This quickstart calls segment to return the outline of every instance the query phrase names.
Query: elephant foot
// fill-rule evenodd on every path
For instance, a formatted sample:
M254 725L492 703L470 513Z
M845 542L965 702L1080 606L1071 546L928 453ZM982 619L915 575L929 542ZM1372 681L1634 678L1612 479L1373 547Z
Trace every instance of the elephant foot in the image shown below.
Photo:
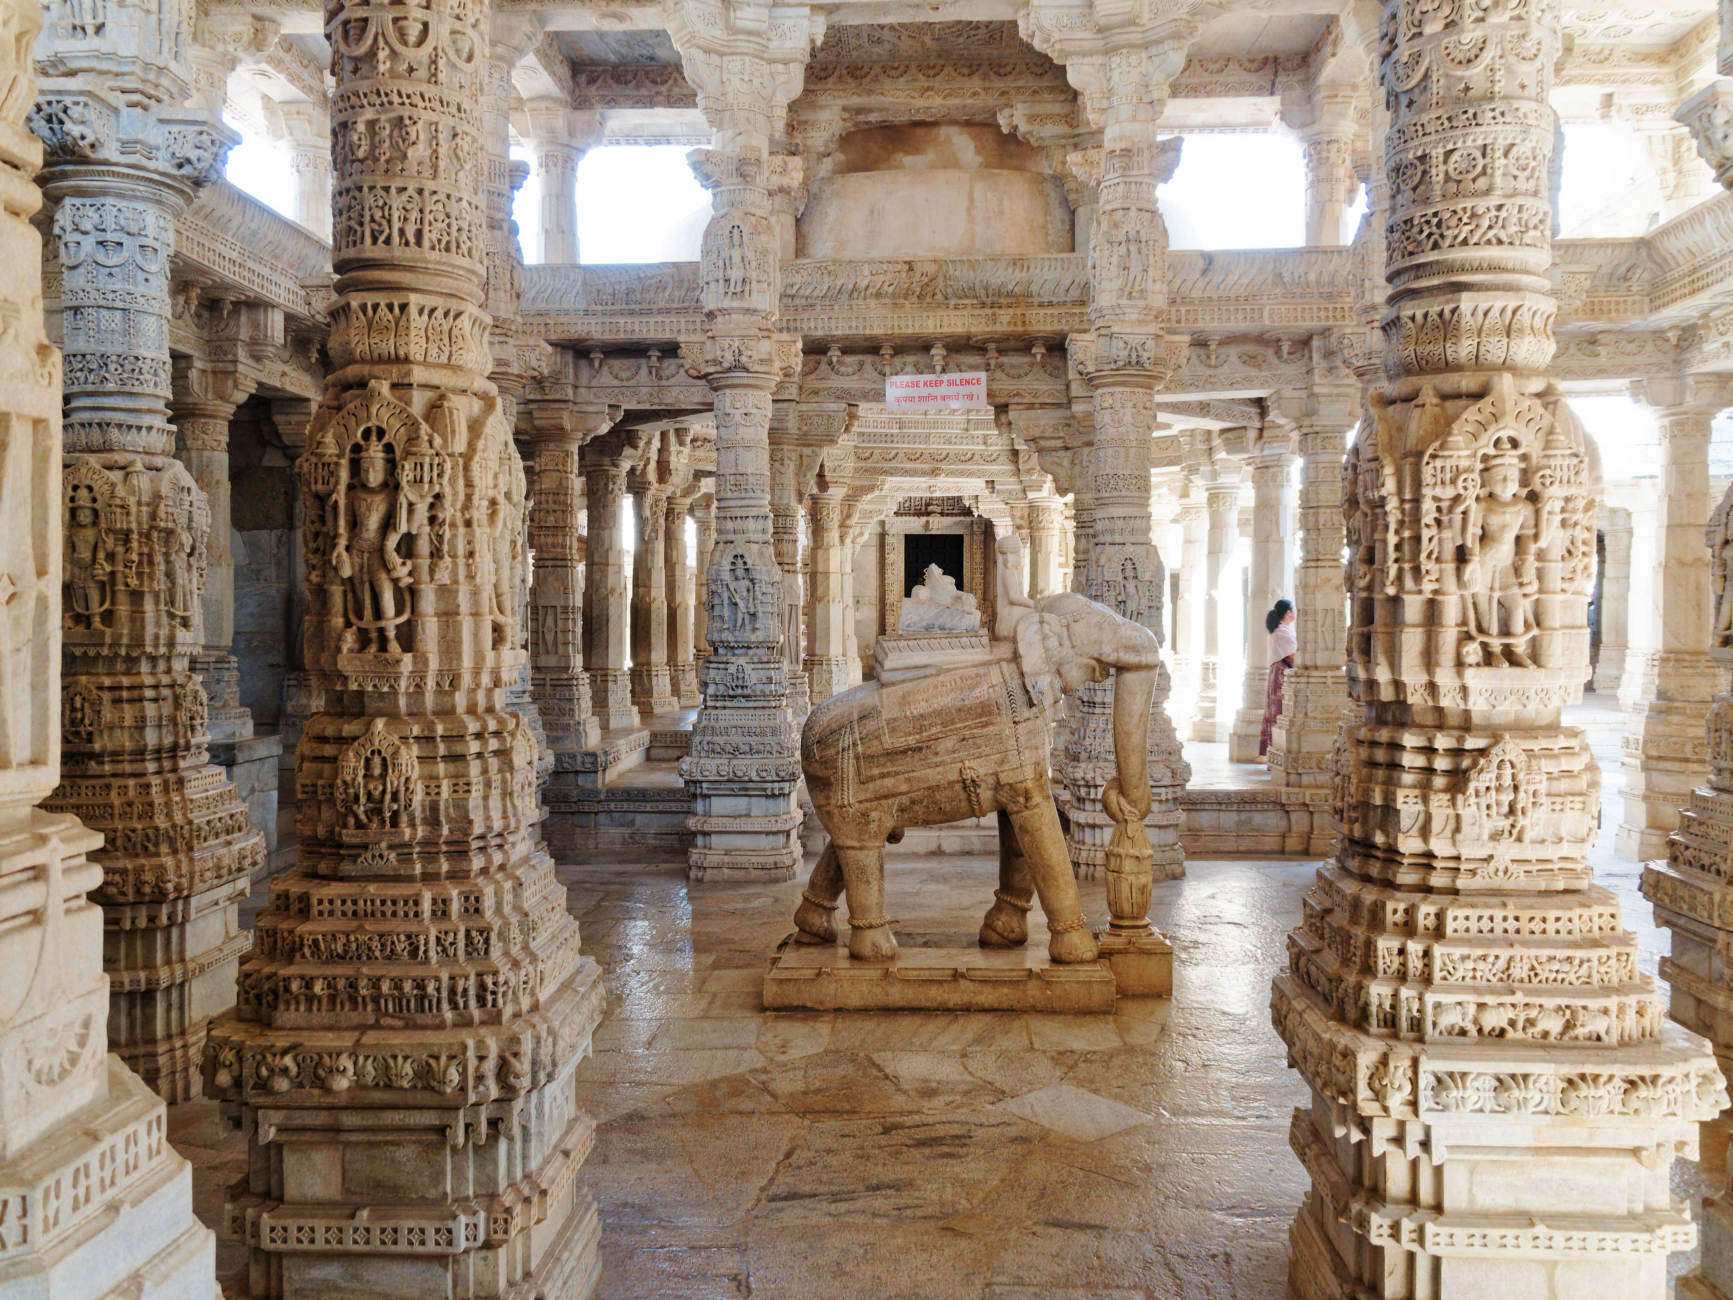
M1049 955L1053 962L1060 964L1072 964L1094 960L1099 956L1096 940L1089 932L1083 917L1078 916L1073 922L1050 923Z
M866 924L855 922L851 919L851 931L848 946L850 957L855 960L864 962L887 963L896 959L897 945L888 920L879 920L874 923Z
M981 947L995 949L1021 947L1027 942L1028 934L1027 914L1031 909L1031 904L1008 895L1003 891L995 891L995 903L986 915L980 929L978 941Z
M806 891L794 915L796 930L794 937L797 942L816 945L834 945L839 935L834 921L835 903L825 904Z

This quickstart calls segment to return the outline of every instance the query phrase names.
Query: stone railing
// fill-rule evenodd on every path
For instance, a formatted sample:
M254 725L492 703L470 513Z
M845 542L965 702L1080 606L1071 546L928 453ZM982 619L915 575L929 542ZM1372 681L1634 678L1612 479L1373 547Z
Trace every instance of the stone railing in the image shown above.
M302 322L323 321L331 267L330 244L225 181L204 188L176 224L176 258L184 273L204 283L214 283L234 290L239 295L280 308L288 316Z

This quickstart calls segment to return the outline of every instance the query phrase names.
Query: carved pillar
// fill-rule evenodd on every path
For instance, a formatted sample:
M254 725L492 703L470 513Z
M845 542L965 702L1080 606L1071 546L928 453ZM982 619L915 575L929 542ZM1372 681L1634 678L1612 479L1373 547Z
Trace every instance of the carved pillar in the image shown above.
M1030 516L1029 577L1031 598L1038 598L1062 591L1060 583L1061 537L1063 527L1063 503L1058 500L1037 499L1031 503Z
M672 497L669 503L665 545L666 585L668 607L667 652L671 680L678 708L696 708L700 702L694 651L694 590L687 544L686 523L691 514L693 497L688 494Z
M298 865L277 880L241 974L238 1010L212 1028L204 1083L241 1122L250 1144L247 1177L231 1191L226 1216L249 1248L249 1295L400 1294L479 1297L584 1295L595 1283L597 1218L576 1178L594 1131L579 1109L575 1073L601 1009L601 986L538 837L537 743L507 699L525 664L519 612L527 575L524 472L494 385L484 278L488 246L482 94L490 63L487 5L371 0L332 8L336 291L329 348L335 370L296 470L306 495L307 665L325 683L325 709L307 721L297 760Z
M1019 19L1024 38L1065 65L1091 124L1101 129L1100 186L1090 232L1088 332L1068 339L1073 362L1087 383L1093 427L1089 480L1093 490L1093 519L1085 583L1087 595L1162 636L1166 573L1151 540L1150 479L1155 394L1186 354L1184 336L1169 336L1166 285L1167 233L1157 201L1157 187L1171 177L1179 159L1178 140L1158 141L1156 127L1196 26L1190 14L1163 15L1158 27L1146 11L1120 6L1092 8L1080 25L1077 14L1035 3ZM1160 952L1171 951L1148 920L1152 880L1183 876L1178 797L1190 774L1166 709L1170 682L1159 665L1146 733L1150 786L1145 824L1152 858L1140 860L1106 852L1115 822L1100 801L1114 770L1112 681L1082 687L1065 740L1064 776L1070 795L1070 845L1079 874L1105 869L1110 920L1100 946L1123 992L1171 992L1171 973L1158 973ZM1140 805L1144 791L1128 795Z
M666 542L668 529L668 492L665 485L652 481L640 481L634 497L637 537L632 569L632 588L630 613L632 664L630 675L632 701L646 720L655 715L669 713L677 708L667 656L668 610Z
M599 112L575 112L559 101L537 99L526 104L540 201L540 262L574 264L580 260L577 223L576 172L586 152L601 135L602 124Z
M798 730L810 709L810 689L802 660L805 647L806 577L802 559L800 534L802 491L799 454L795 447L781 445L773 435L771 451L771 494L770 501L772 546L781 577L781 622L783 655L791 719ZM795 403L780 403L792 417L797 408Z
M328 115L321 106L308 103L284 103L280 107L288 138L291 170L295 180L295 221L328 242L331 238L332 153Z
M231 540L229 426L235 410L251 388L225 382L198 362L175 362L172 413L177 433L178 455L204 496L210 513L210 530L206 545L206 571L201 603L204 643L190 663L207 694L209 737L222 742L252 736L253 725L250 713L240 702L239 665L233 654L235 574Z
M1703 1040L1664 1024L1658 989L1638 968L1636 938L1620 927L1617 896L1595 884L1586 859L1595 831L1599 773L1583 734L1560 723L1586 675L1594 512L1584 435L1545 373L1553 355L1549 178L1553 117L1547 103L1559 43L1557 3L1439 10L1424 0L1391 0L1384 11L1382 72L1392 115L1384 169L1390 181L1384 332L1386 386L1374 389L1344 476L1352 593L1348 660L1355 715L1342 731L1332 790L1341 835L1335 860L1321 868L1272 993L1273 1020L1310 1092L1290 1138L1313 1183L1291 1231L1290 1287L1298 1297L1547 1294L1666 1295L1666 1254L1689 1246L1694 1230L1668 1188L1672 1158L1696 1152L1697 1128L1727 1101L1721 1078Z
M1661 974L1671 988L1670 1013L1679 1023L1710 1038L1723 1071L1733 1078L1733 937L1726 921L1733 913L1726 863L1733 854L1733 697L1726 674L1733 662L1733 493L1729 491L1712 513L1706 533L1712 613L1709 629L1709 653L1720 676L1707 724L1709 782L1691 793L1668 845L1666 864L1652 864L1643 870L1642 893L1654 903L1657 921L1672 931L1671 956L1662 959ZM1723 186L1733 186L1733 80L1723 75L1683 105L1677 116L1694 134L1701 152ZM1680 1293L1708 1300L1724 1300L1733 1294L1733 1197L1726 1193L1703 1202L1702 1263L1680 1286ZM1719 70L1733 73L1733 12L1723 5Z
M708 587L710 560L714 548L716 532L713 495L706 493L695 505L696 542L693 578L694 596L693 602L694 656L696 666L701 669L710 652L707 630L707 602L705 597Z
M73 817L36 807L57 786L63 730L100 722L62 706L63 601L79 588L77 536L64 532L67 501L61 454L61 358L45 337L41 288L42 239L30 223L41 202L34 181L43 150L21 123L34 98L31 46L46 9L33 3L9 0L0 7L0 130L0 317L9 323L0 393L0 575L5 653L0 659L0 986L0 1177L5 1208L0 1290L56 1300L102 1295L214 1297L214 1239L192 1214L189 1166L167 1145L165 1107L107 1046L112 987L104 969L105 916L91 892L105 889L105 868L91 857L103 838ZM127 52L142 36L134 11L112 12L105 41L62 5L46 6L53 41L88 40L91 54Z
M1268 634L1263 620L1277 599L1284 598L1292 520L1288 503L1293 459L1290 439L1280 427L1271 425L1250 458L1253 493L1251 545L1246 608L1245 660L1241 702L1229 740L1230 761L1253 763L1260 761L1259 749L1268 675Z
M1182 540L1181 558L1175 603L1173 659L1173 712L1177 726L1188 733L1196 715L1202 686L1202 665L1204 573L1208 555L1208 517L1205 505L1194 486L1193 497L1182 504L1178 515Z
M1306 245L1340 247L1348 241L1347 216L1360 186L1352 165L1352 141L1341 129L1322 128L1301 133L1306 181Z
M1200 741L1220 741L1226 739L1232 721L1226 715L1226 684L1222 680L1221 624L1227 601L1239 601L1239 592L1223 591L1228 565L1237 536L1239 485L1235 479L1216 477L1206 485L1207 551L1204 588L1201 602L1203 619L1198 702L1191 721L1189 736Z
M638 728L641 720L633 702L628 666L630 617L625 548L621 512L626 495L628 469L621 439L613 435L590 444L583 450L586 479L587 554L583 602L584 660L590 680L593 707L603 731Z
M843 547L840 532L841 494L820 492L809 495L807 503L811 547L808 571L810 607L808 617L809 645L805 663L814 707L849 687L846 627L854 615L845 590Z
M1643 860L1661 856L1692 788L1707 775L1702 741L1710 703L1721 687L1721 673L1709 656L1711 618L1708 551L1703 543L1709 516L1709 446L1712 421L1726 400L1719 382L1700 380L1649 383L1648 398L1657 409L1662 459L1657 525L1657 558L1650 610L1653 652L1645 658L1623 746L1624 808L1615 843L1621 856Z
M56 205L51 232L61 269L65 415L64 494L67 554L61 784L45 805L104 833L102 884L93 896L105 910L105 966L111 978L109 1042L148 1084L172 1102L196 1096L198 1059L208 1020L232 1001L236 962L247 944L236 910L265 849L234 789L209 761L206 696L189 663L203 643L201 600L209 525L208 503L185 467L175 460L166 407L171 388L169 270L176 216L218 165L228 142L200 115L165 107L185 97L186 84L171 63L187 35L173 20L147 34L117 16L115 32L93 29L71 11L54 19L67 38L42 65L46 75L31 124L49 148L42 188ZM111 45L120 31L138 47Z
M1344 443L1355 418L1349 395L1325 391L1312 394L1294 409L1301 466L1299 497L1300 559L1295 571L1296 665L1284 681L1284 706L1267 755L1273 784L1313 807L1310 832L1313 851L1326 849L1330 835L1323 816L1331 787L1332 759L1347 702L1344 672L1344 614L1346 601L1342 556L1345 535L1342 508Z
M1630 511L1603 508L1604 523L1601 533L1604 548L1598 613L1600 620L1600 652L1592 686L1596 693L1614 696L1620 695L1629 644L1629 609L1631 585L1633 528Z
M580 490L585 482L582 445L607 430L619 413L618 408L588 407L562 402L555 409L535 405L527 436L535 448L529 523L534 562L530 617L530 652L532 691L558 767L560 759L596 747L602 730L592 702L590 678L585 669L585 585L586 539L579 523Z
M1639 601L1635 611L1627 607L1627 646L1619 690L1619 704L1628 713L1635 708L1642 696L1646 666L1655 652L1658 623L1646 601ZM1651 479L1637 481L1630 496L1631 542L1631 570L1633 574L1655 575L1660 570L1658 482ZM1652 601L1655 586L1652 580L1643 587Z
M716 421L715 538L707 580L707 636L712 650L701 671L703 703L681 772L693 797L691 879L790 879L799 861L798 740L791 718L782 634L783 578L771 543L769 433L773 390L798 373L799 341L775 335L780 289L780 261L771 194L799 184L798 159L770 154L770 141L785 134L787 105L800 92L806 59L823 30L823 19L797 4L780 7L776 22L735 25L743 12L714 0L690 0L669 10L669 30L700 107L716 131L716 147L693 154L696 169L714 198L703 241L700 276L704 337L681 344L689 369L712 386Z
M860 549L852 529L845 532L841 546L841 576L843 595L843 640L845 667L845 686L850 687L863 683L864 673L859 638L859 625L857 617L857 595L855 562Z

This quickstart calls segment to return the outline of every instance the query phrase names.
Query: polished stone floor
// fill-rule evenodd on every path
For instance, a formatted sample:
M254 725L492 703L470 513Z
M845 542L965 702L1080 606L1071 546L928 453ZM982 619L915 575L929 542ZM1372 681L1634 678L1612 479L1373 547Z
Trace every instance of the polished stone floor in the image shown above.
M1285 1293L1286 1229L1306 1181L1286 1142L1290 1113L1304 1095L1267 1020L1268 989L1313 870L1310 862L1194 861L1185 880L1158 886L1152 912L1175 943L1177 993L1172 1001L1124 1005L1118 1016L763 1013L757 992L769 949L786 933L800 886L686 885L679 863L561 863L587 948L605 968L610 1008L580 1074L600 1131L586 1177L602 1208L605 1296L1094 1297L1275 1297ZM990 858L929 854L891 859L888 908L906 945L971 938L995 882ZM1599 869L1620 894L1651 971L1666 942L1636 890L1638 867L1609 853L1617 812L1618 716L1596 705L1581 715L1609 772ZM194 1162L199 1213L215 1224L224 1183L241 1172L241 1145L205 1102L172 1108L171 1138ZM1675 1181L1682 1197L1721 1183L1719 1147L1702 1168L1680 1165ZM1084 887L1092 918L1106 917L1100 885Z

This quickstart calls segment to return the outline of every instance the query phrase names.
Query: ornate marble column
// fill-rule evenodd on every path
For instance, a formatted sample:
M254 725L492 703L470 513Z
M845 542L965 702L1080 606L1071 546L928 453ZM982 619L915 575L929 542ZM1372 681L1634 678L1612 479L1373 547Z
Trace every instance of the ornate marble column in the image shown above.
M1031 597L1036 598L1057 593L1062 589L1060 582L1061 534L1064 526L1063 503L1056 499L1040 499L1032 500L1030 514L1029 580Z
M703 703L681 772L693 797L691 879L790 879L799 863L798 738L792 723L782 633L783 581L771 540L769 431L773 390L799 370L799 341L775 333L781 269L771 195L799 184L798 159L770 153L770 141L784 134L787 106L800 93L806 59L823 32L823 17L798 4L779 6L775 22L746 22L747 12L710 0L680 0L667 9L669 29L699 106L716 131L715 147L693 153L695 168L713 196L713 212L703 237L700 279L704 337L681 344L690 371L712 387L717 431L716 536L707 577L707 635L712 650L700 673Z
M842 492L833 490L812 493L807 499L808 521L811 546L808 570L809 591L807 673L814 707L850 686L847 651L846 625L854 616L845 588L843 547L840 533Z
M1218 470L1206 485L1207 555L1202 596L1202 630L1198 701L1191 720L1189 735L1197 741L1225 741L1232 722L1225 714L1227 704L1226 685L1221 676L1222 650L1221 625L1225 602L1239 599L1238 593L1223 591L1228 563L1237 536L1239 483Z
M486 4L364 0L332 8L336 295L328 350L335 368L296 470L306 496L307 668L325 682L325 709L307 721L297 760L299 863L277 879L241 974L238 1010L213 1028L205 1062L205 1087L240 1119L250 1147L247 1177L231 1191L226 1217L249 1250L249 1295L584 1295L595 1282L597 1218L576 1176L594 1138L573 1077L601 1010L601 985L537 834L536 741L506 697L525 664L519 610L528 575L525 475L494 385L484 278L488 245L482 96L491 58Z
M770 501L772 546L781 578L781 639L791 719L797 731L804 722L811 704L810 689L803 659L806 644L807 572L802 552L800 530L807 477L801 447L784 442L777 434L778 418L773 414L771 444L771 486ZM797 402L777 402L791 420L797 418Z
M1310 834L1314 852L1329 843L1323 816L1332 784L1332 757L1341 729L1347 698L1343 668L1345 592L1342 553L1345 537L1342 505L1344 449L1347 431L1355 422L1354 395L1348 392L1324 387L1286 405L1295 426L1301 465L1299 496L1300 558L1295 574L1297 665L1285 678L1283 713L1275 728L1268 756L1273 784L1314 807Z
M1616 697L1620 694L1628 649L1633 529L1630 511L1603 507L1601 535L1604 547L1599 607L1600 629L1600 652L1593 681L1593 689L1597 693Z
M1352 138L1341 124L1334 123L1309 129L1301 134L1306 181L1306 245L1340 247L1348 242L1347 216L1360 186L1352 164Z
M632 702L646 721L654 715L671 713L678 707L667 660L668 610L666 545L668 528L668 485L656 471L657 457L653 454L635 482L636 547L633 559L630 615L632 662L630 673Z
M580 260L577 223L576 172L586 152L602 134L601 113L576 111L555 100L532 100L526 106L532 139L534 171L539 186L540 218L540 262L574 264Z
M1672 1158L1696 1152L1697 1126L1727 1102L1719 1072L1702 1040L1667 1025L1613 894L1595 884L1586 860L1595 829L1599 770L1582 734L1560 722L1586 675L1594 510L1584 435L1545 372L1554 355L1549 185L1553 116L1547 102L1559 46L1557 0L1519 6L1437 8L1426 0L1389 0L1383 19L1382 75L1388 99L1385 369L1344 474L1354 600L1347 644L1355 718L1342 731L1332 790L1341 836L1335 860L1321 868L1272 993L1273 1020L1311 1094L1292 1124L1291 1142L1313 1183L1292 1228L1291 1288L1298 1297L1541 1294L1666 1295L1666 1254L1689 1246L1695 1229L1668 1187Z
M1722 688L1722 673L1710 658L1710 557L1703 540L1709 517L1709 445L1713 418L1726 403L1726 390L1719 379L1701 378L1649 382L1646 394L1658 417L1662 458L1657 527L1658 562L1652 591L1653 651L1644 662L1623 746L1624 808L1615 843L1621 856L1644 860L1662 856L1691 790L1708 775L1702 740L1712 699Z
M66 591L60 785L45 806L103 832L102 883L93 896L105 908L105 965L111 979L109 1042L146 1082L171 1102L196 1096L198 1058L209 1018L232 1003L236 962L248 944L236 911L265 849L234 789L208 758L207 701L189 659L203 645L201 600L209 529L209 506L190 474L172 457L169 273L175 217L216 170L229 142L201 115L172 108L188 91L178 59L187 35L178 15L115 14L113 24L93 24L72 10L53 16L59 39L38 65L44 79L30 124L48 148L42 188L55 205L51 231L60 268L64 352Z
M633 700L627 663L631 622L621 510L626 496L630 460L641 454L646 436L640 431L594 439L582 452L586 478L587 553L583 602L584 660L590 680L592 703L602 731L633 729L642 724Z
M686 524L691 515L695 495L689 483L683 492L670 498L665 549L665 581L668 603L667 655L674 694L679 708L695 708L700 703L694 647L695 627L695 603L692 566L688 556Z
M332 156L329 117L323 106L305 102L280 104L290 148L291 170L295 180L295 221L327 241L331 239Z
M1137 8L1093 6L1085 13L1034 2L1018 18L1024 39L1065 66L1090 125L1100 129L1099 192L1089 235L1089 331L1067 339L1073 364L1086 383L1094 431L1087 478L1092 490L1092 527L1084 582L1087 595L1162 636L1167 572L1152 543L1150 507L1151 444L1156 425L1154 397L1185 355L1185 338L1167 334L1166 232L1156 192L1178 164L1179 141L1158 139L1156 126L1199 20L1182 6L1156 16ZM1170 686L1165 667L1159 667L1146 732L1150 790L1124 793L1144 814L1151 857L1128 860L1106 851L1115 821L1100 801L1114 771L1113 682L1089 684L1078 692L1064 741L1063 775L1070 795L1070 845L1079 874L1105 871L1110 919L1100 944L1123 992L1170 992L1169 947L1148 920L1152 881L1184 875L1178 796L1190 775L1166 709ZM1087 149L1078 171L1095 171L1095 153Z
M716 536L713 494L707 492L695 502L693 513L695 522L696 542L693 576L694 598L693 602L694 656L696 667L701 669L710 652L707 631L707 606L708 574Z
M1268 677L1267 632L1263 619L1276 600L1288 596L1283 586L1288 568L1289 540L1293 531L1289 499L1293 461L1291 433L1284 425L1266 425L1250 457L1253 490L1252 529L1246 616L1245 655L1241 702L1229 740L1230 761L1253 763L1260 761L1259 748Z
M586 539L579 523L580 488L586 480L581 456L584 443L607 432L619 415L619 408L565 402L532 404L522 435L535 446L529 524L534 561L530 610L530 653L532 692L556 761L596 747L602 730L592 702L590 678L585 669L585 587Z
M1193 483L1192 494L1181 505L1178 516L1182 539L1181 562L1178 578L1174 623L1173 712L1178 727L1189 733L1197 711L1202 688L1203 662L1203 617L1204 576L1208 553L1208 515L1202 492Z
M40 273L42 240L30 223L41 202L33 179L42 162L42 147L22 125L36 93L30 51L45 8L19 0L0 3L0 91L0 317L10 323L0 381L0 509L11 525L0 530L0 621L6 652L0 659L0 986L0 1178L5 1206L0 1291L54 1300L100 1295L214 1297L214 1239L192 1214L190 1167L167 1145L165 1106L108 1047L110 983L103 970L104 912L89 895L104 887L104 868L90 857L103 838L73 817L36 807L58 784L62 724L83 722L54 705L60 696L67 550L65 481L61 455L61 359L45 337ZM112 13L105 42L68 8L46 8L56 41L89 40L90 52L124 52L141 37L137 10Z
M1733 493L1729 491L1712 513L1706 534L1712 612L1709 630L1709 654L1720 674L1707 725L1709 780L1691 793L1667 847L1667 860L1644 868L1641 891L1654 903L1657 921L1672 931L1671 954L1662 960L1661 974L1671 987L1670 1014L1679 1024L1709 1037L1724 1074L1733 1079L1733 902L1726 865L1733 854L1733 698L1726 675L1733 662ZM1697 1300L1724 1300L1733 1294L1733 1199L1726 1193L1703 1201L1702 1264L1680 1283L1679 1293ZM1682 106L1677 118L1689 126L1722 185L1733 187L1733 80L1723 75ZM1724 7L1719 68L1733 73L1733 33Z
M249 396L253 386L250 377L232 368L218 368L195 358L174 361L172 413L176 429L178 455L204 496L210 513L210 530L206 545L206 574L201 603L204 643L190 663L206 692L209 733L212 740L229 741L253 735L252 717L240 701L239 665L232 652L234 633L234 559L231 542L229 426L237 406Z

